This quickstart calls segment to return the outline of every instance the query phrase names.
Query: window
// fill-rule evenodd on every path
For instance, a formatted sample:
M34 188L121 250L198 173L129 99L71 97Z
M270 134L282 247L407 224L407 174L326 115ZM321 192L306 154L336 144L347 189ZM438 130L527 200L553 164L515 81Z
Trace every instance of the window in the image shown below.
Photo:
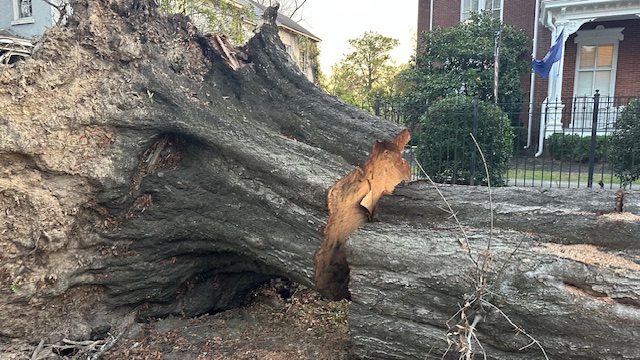
M579 48L576 86L575 90L575 94L579 96L585 95L589 96L594 94L595 90L599 90L601 95L609 95L613 93L612 85L613 61L614 44L602 44L598 45L581 45Z
M625 28L614 28L606 29L600 24L595 30L579 30L574 41L577 45L577 53L574 88L574 106L585 111L584 118L576 114L573 115L573 128L590 128L592 120L593 96L597 90L600 96L598 123L598 129L604 129L611 128L614 123L617 110L612 102L615 91L616 70L619 42L625 38L621 31Z
M14 20L12 21L12 25L26 24L33 23L33 16L32 0L13 0Z
M301 62L300 66L302 71L304 72L306 71L308 67L307 60L307 55L305 51L301 51L300 54L300 62Z
M481 11L491 11L494 17L501 19L502 17L502 0L461 0L461 22L463 22L470 18L472 14Z

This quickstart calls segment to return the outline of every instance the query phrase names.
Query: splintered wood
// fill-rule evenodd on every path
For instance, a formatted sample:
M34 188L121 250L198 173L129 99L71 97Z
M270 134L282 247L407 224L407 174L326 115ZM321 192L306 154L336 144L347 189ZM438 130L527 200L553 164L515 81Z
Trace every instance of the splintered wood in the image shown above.
M328 208L329 218L324 230L324 243L315 255L315 282L318 289L322 293L335 299L350 298L348 287L349 270L346 258L346 242L350 234L363 224L373 219L378 201L384 195L392 193L396 185L402 181L410 179L410 170L408 165L402 158L402 152L410 137L409 132L405 129L391 141L379 141L375 143L369 157L362 168L357 168L330 188L328 195Z
M243 53L230 42L224 34L214 33L216 34L207 34L205 35L209 40L213 48L220 56L233 70L237 70L244 66L244 62L240 61L246 61L246 54Z

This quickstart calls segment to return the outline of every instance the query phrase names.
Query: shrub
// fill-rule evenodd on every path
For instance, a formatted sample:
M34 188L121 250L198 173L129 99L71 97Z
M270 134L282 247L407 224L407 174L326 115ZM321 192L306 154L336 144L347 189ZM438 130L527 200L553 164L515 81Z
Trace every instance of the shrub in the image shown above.
M616 175L625 186L640 178L640 99L633 99L625 108L621 113L616 121L616 127L615 132L612 138L610 162L613 170Z
M554 133L546 141L551 157L556 160L576 162L585 163L589 161L591 144L591 136L584 137L576 134L572 134ZM609 136L596 136L595 161L598 162L608 159L611 146L611 141Z
M417 147L417 158L431 178L437 182L450 181L454 183L470 184L472 177L475 184L487 184L487 179L481 157L470 135L473 131L474 123L474 98L465 96L448 97L436 103L430 107L422 118ZM509 164L513 149L513 134L508 116L498 107L489 103L478 101L477 108L477 132L476 139L486 159L491 185L504 185L504 180ZM471 165L473 156L475 156L475 167Z

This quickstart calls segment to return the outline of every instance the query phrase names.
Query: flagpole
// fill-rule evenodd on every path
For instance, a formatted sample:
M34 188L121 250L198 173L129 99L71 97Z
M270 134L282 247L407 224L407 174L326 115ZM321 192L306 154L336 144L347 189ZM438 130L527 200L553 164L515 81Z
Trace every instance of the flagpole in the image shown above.
M529 107L528 121L527 132L527 144L525 148L526 149L530 148L531 144L532 133L533 115L533 108L535 84L535 72L532 68L531 73L530 84ZM532 50L532 61L535 60L537 49L538 32L539 22L539 16L540 0L536 0L535 8L534 23L533 43Z
M498 94L499 72L499 68L500 46L501 40L502 22L500 22L500 27L496 34L494 49L494 82L493 86L494 104L497 105L498 101Z

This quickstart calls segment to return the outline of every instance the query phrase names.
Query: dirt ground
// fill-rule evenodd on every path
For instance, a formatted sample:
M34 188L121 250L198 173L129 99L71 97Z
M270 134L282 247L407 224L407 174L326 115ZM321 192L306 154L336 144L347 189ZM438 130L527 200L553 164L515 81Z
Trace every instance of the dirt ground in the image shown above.
M55 349L46 347L38 351L32 343L30 347L25 344L0 348L0 359L105 359L109 360L132 359L202 360L233 359L262 359L279 360L310 359L345 360L357 359L350 351L350 340L347 323L348 301L329 301L323 298L315 291L297 284L278 281L267 285L255 292L243 307L215 314L209 314L194 318L170 317L162 319L154 319L146 323L135 323L124 333L114 341L109 337L103 340L89 341L78 345ZM102 345L114 343L107 351L100 351Z

